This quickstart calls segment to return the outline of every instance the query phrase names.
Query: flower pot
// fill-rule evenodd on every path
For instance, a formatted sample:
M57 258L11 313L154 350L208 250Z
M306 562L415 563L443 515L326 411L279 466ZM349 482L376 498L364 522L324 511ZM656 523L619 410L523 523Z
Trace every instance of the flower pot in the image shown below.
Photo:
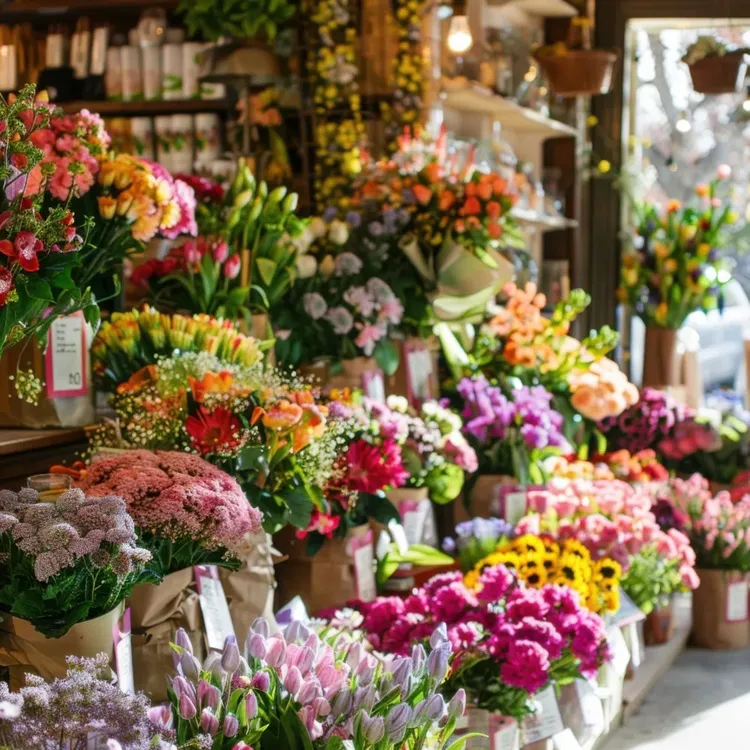
M65 677L67 671L66 656L93 657L104 651L112 659L114 648L113 629L122 615L123 608L121 604L109 612L94 619L74 625L67 633L59 638L48 638L38 631L29 621L5 614L0 624L0 664L9 668L11 690L16 691L25 684L25 673L37 674L46 680Z
M609 93L612 83L615 65L619 56L617 52L600 49L590 50L568 50L565 54L555 55L538 54L534 55L549 82L551 94L562 97L586 96Z
M68 316L65 320L78 327L79 334L62 343L63 347L76 347L75 352L81 359L70 359L66 356L59 358L53 355L49 345L45 353L34 340L10 347L0 359L0 381L6 385L0 393L0 427L48 428L53 427L75 428L88 425L96 422L96 416L89 349L93 339L93 332L80 315ZM15 386L18 371L32 374L42 385L37 404L33 404L19 398Z
M653 646L665 644L672 638L674 631L673 603L671 598L666 605L655 608L646 618L644 624L644 641L646 646Z
M680 364L677 352L678 329L648 326L646 330L643 363L642 387L653 387L658 388L680 386Z
M709 56L688 66L695 91L703 94L714 95L738 92L742 90L747 70L747 57L743 52L739 51L721 56Z
M750 622L748 618L748 586L750 582L750 574L732 571L696 569L701 584L693 593L693 616L691 640L694 645L711 649L738 649L750 646Z
M219 573L220 580L229 601L229 606L235 632L240 638L244 638L254 620L259 617L264 617L270 624L274 624L274 592L276 587L270 537L263 531L252 534L255 543L249 556L242 563L242 567L236 571L220 568Z
M362 591L363 577L367 571L357 569L357 562L363 560L366 555L357 555L358 549L369 546L371 553L373 533L368 526L363 525L350 530L345 538L327 539L316 555L307 555L307 540L297 539L294 528L288 527L274 538L274 545L286 558L276 566L277 589L276 610L280 609L296 596L300 596L306 606L308 613L313 614L328 608L342 606L347 602L370 594Z
M131 610L132 648L134 676L136 690L146 692L155 703L168 700L164 675L171 674L173 669L171 643L177 629L183 627L190 637L196 656L201 660L205 653L199 598L194 584L193 568L186 568L167 575L160 584L141 584L134 587L127 603Z

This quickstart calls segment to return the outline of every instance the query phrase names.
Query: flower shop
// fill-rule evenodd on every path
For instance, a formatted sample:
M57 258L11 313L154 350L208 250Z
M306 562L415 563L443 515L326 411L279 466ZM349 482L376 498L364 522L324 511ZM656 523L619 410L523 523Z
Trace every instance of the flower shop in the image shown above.
M722 12L685 0L679 16L667 0L445 0L113 0L0 0L0 750L587 750L626 747L623 732L647 723L639 709L668 694L685 658L700 660L704 692L711 692L723 653L745 666L750 649L750 310L742 257L750 239L746 149L750 1L728 2ZM680 719L667 710L660 750L677 744Z

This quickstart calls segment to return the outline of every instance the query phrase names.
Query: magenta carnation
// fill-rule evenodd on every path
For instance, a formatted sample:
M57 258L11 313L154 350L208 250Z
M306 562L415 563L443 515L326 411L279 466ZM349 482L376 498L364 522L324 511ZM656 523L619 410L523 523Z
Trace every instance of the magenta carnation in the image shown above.
M550 663L547 652L540 644L531 641L519 640L512 643L508 649L507 658L501 667L500 673L503 680L508 685L520 688L532 694L542 689L548 683Z
M515 580L513 575L504 565L499 565L488 569L483 572L479 579L480 589L477 596L480 601L488 603L501 600L513 585Z

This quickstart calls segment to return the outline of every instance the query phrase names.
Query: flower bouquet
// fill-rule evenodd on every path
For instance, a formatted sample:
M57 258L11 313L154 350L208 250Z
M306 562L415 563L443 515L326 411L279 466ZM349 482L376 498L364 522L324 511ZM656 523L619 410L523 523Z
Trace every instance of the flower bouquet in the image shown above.
M518 720L532 712L532 696L550 684L564 685L584 675L592 675L609 658L602 619L580 606L577 593L566 587L548 584L539 589L529 588L502 564L487 568L480 576L473 590L466 586L460 572L437 575L404 600L396 597L382 597L371 603L360 605L364 619L361 627L374 647L382 652L406 656L414 644L430 642L432 649L429 659L436 664L441 657L440 646L444 630L453 648L453 658L443 691L448 695L464 689L472 706Z
M723 164L719 168L717 178L707 185L700 185L695 189L700 202L697 207L687 206L683 208L678 200L670 200L665 212L650 204L635 204L637 226L634 247L623 255L619 296L642 319L646 326L642 385L647 386L680 385L676 350L677 332L689 314L697 310L722 309L724 304L721 288L731 277L719 253L726 240L726 227L736 221L736 215L719 194L723 183L731 174L730 168Z
M149 551L138 546L133 524L121 497L87 498L81 490L73 489L62 494L55 504L39 502L36 491L24 489L18 493L0 490L0 609L5 615L0 636L2 663L11 667L14 682L29 668L47 678L65 675L65 654L72 653L91 656L103 650L112 653L112 628L120 616L120 606L136 583L157 578L154 570L144 567L152 558Z
M456 525L454 537L446 537L442 543L442 548L446 553L457 556L462 572L467 573L473 569L479 561L497 550L502 543L513 536L513 527L506 521L496 518L474 518L469 521L462 522Z
M529 505L540 512L527 515L517 526L517 533L549 534L559 542L570 539L575 540L588 549L595 562L607 556L622 567L621 587L646 614L659 605L668 603L671 593L696 589L698 582L694 569L695 555L684 535L674 530L662 532L651 509L650 488L645 486L633 487L621 481L569 481L552 480L545 489L529 492Z
M747 587L750 578L750 496L733 503L728 492L720 492L714 497L709 489L707 480L695 474L689 480L673 479L667 487L660 487L655 497L660 505L668 504L679 519L697 557L697 570L700 586L694 594L693 621L693 638L698 645L710 648L740 648L749 644ZM673 529L668 533L680 533Z

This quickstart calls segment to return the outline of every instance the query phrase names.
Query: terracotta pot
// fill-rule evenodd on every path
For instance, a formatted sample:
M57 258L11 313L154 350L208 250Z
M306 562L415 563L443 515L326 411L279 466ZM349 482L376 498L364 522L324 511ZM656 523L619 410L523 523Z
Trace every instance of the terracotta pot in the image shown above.
M653 327L649 326L646 330L643 364L642 387L654 387L658 388L680 386L680 365L677 353L677 345L678 329Z
M750 621L748 617L748 587L750 583L750 574L732 571L696 569L701 584L693 593L693 618L691 639L694 645L711 649L738 649L750 646Z
M91 657L103 652L108 653L111 662L114 650L113 629L124 611L121 605L97 618L74 625L67 633L59 638L48 638L38 631L28 620L5 615L0 623L0 664L9 668L11 690L16 691L25 684L25 673L37 674L47 680L64 677L67 671L66 656Z
M536 60L542 69L549 82L551 93L557 96L566 97L588 96L608 93L611 87L615 65L619 56L617 52L600 49L591 50L569 50L563 55L535 55Z
M736 52L721 56L709 56L688 66L695 92L704 94L715 95L738 92L742 90L747 70L747 56L741 52Z
M665 644L672 638L674 631L673 603L671 599L666 605L655 608L646 618L644 625L644 640L646 646L653 646Z

